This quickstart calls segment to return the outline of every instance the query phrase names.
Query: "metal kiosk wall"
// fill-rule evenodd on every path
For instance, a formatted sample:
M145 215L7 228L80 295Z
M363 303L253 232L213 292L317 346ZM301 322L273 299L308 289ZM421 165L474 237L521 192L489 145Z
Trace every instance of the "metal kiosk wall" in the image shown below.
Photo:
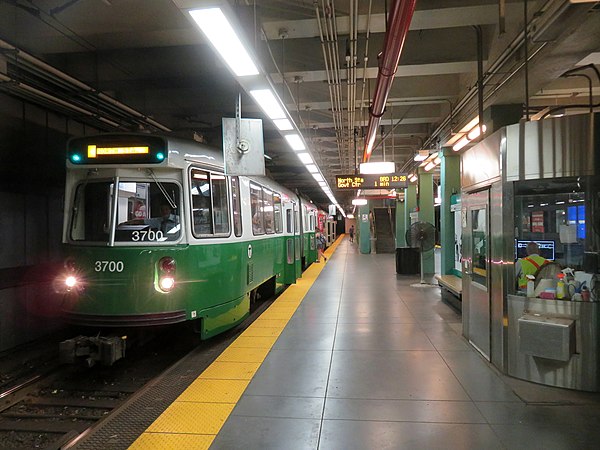
M462 155L462 197L461 220L463 235L463 332L472 344L497 367L512 376L544 384L600 392L600 359L597 355L600 328L599 283L593 285L598 276L598 263L600 251L600 201L597 180L600 147L599 116L587 114L512 125L498 131ZM574 269L571 291L573 298L551 298L555 275L538 276L536 297L527 297L525 292L518 289L515 274L515 260L522 255L524 242L531 240L548 243L544 256L560 265L559 270L567 266ZM591 293L591 302L576 291L586 282Z

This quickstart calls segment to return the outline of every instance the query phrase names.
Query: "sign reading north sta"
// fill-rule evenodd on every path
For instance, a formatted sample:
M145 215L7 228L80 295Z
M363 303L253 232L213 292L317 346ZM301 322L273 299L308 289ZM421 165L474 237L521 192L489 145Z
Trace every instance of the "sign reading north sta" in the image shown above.
M336 176L336 187L343 190L350 189L383 189L406 188L408 183L406 173L392 173L393 174L370 175L348 175Z

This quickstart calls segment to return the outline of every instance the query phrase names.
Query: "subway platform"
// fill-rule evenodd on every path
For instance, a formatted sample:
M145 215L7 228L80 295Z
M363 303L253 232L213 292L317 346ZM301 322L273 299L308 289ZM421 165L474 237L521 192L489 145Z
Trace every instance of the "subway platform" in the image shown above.
M327 253L328 263L312 264L298 284L290 288L197 378L148 426L139 420L129 431L137 435L122 448L115 431L106 430L112 441L95 440L95 446L82 442L81 448L184 449L447 449L597 449L600 441L600 395L541 386L507 377L495 370L461 335L461 316L440 300L439 287L413 287L419 278L396 275L394 254L361 255L347 237L339 239ZM124 426L126 416L114 421Z

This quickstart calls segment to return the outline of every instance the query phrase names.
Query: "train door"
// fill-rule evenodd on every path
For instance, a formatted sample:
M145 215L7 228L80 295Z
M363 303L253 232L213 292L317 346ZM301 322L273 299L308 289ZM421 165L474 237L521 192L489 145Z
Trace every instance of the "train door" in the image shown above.
M491 303L489 259L489 189L478 193L467 194L467 201L462 210L463 230L463 253L464 258L463 267L464 285L466 289L467 299L466 336L472 345L476 348L489 360L491 352L490 340L491 322Z
M293 203L284 202L283 207L284 227L283 232L285 245L284 267L283 282L286 284L290 284L295 283L297 277L296 274L296 252L295 248L296 246L295 242L294 211Z

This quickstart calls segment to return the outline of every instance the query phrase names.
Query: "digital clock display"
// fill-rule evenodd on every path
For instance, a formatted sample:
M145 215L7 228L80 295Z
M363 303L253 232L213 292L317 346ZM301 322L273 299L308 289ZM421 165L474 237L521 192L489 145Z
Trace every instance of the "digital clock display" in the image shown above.
M392 173L393 174L370 175L346 175L336 176L336 185L337 189L345 190L368 189L385 189L406 188L408 184L408 175L405 173Z

